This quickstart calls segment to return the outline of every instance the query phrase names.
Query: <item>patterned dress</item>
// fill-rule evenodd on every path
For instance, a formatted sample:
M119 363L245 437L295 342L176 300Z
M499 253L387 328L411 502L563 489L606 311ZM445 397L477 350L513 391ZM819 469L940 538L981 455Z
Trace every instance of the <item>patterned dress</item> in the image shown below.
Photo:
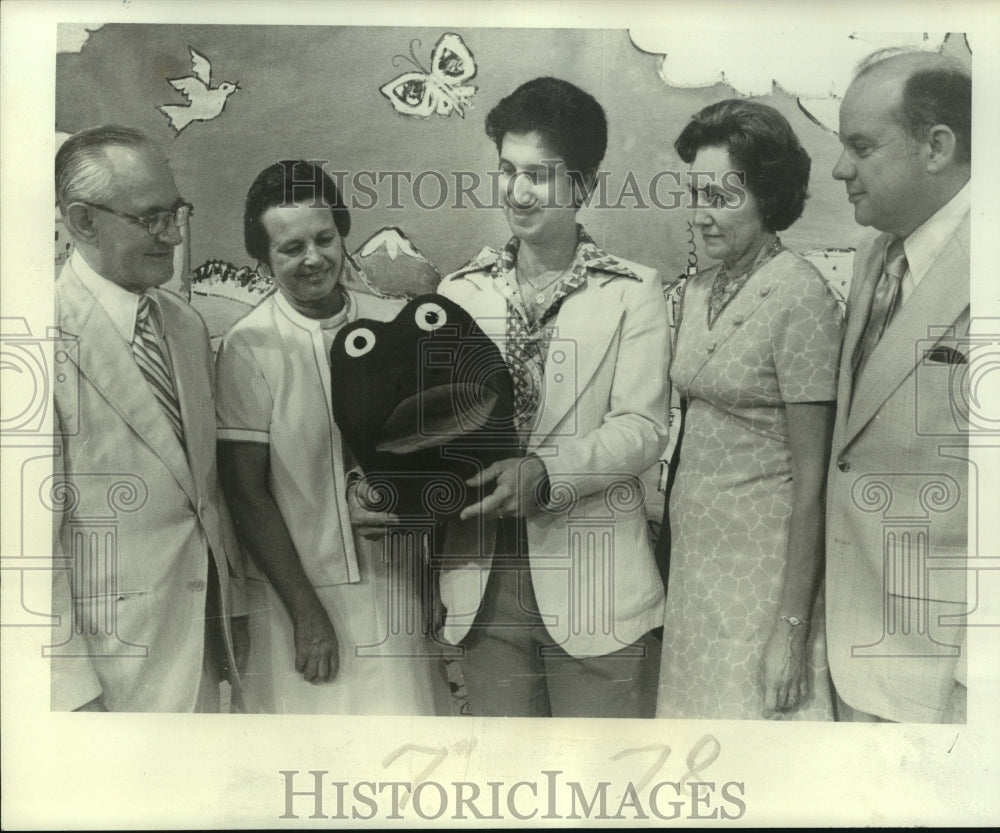
M685 289L682 316L670 378L688 404L680 462L670 502L672 545L657 718L760 719L764 717L759 674L761 654L776 616L785 564L793 496L791 459L785 404L834 401L842 322L836 302L820 274L799 256L785 250L756 271L709 328L708 303L716 268L690 279ZM810 618L812 697L790 717L820 721L833 718L820 602Z

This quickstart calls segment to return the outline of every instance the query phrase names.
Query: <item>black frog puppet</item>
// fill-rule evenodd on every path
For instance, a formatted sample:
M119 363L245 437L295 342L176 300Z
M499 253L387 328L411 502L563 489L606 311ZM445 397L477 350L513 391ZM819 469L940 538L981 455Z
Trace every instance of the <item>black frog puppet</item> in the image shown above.
M513 424L513 388L511 378L499 349L467 312L450 300L436 294L423 294L408 302L391 322L358 319L339 331L331 350L332 405L335 421L371 487L377 509L406 517L446 521L480 498L479 490L464 482L494 462L517 455L517 439Z

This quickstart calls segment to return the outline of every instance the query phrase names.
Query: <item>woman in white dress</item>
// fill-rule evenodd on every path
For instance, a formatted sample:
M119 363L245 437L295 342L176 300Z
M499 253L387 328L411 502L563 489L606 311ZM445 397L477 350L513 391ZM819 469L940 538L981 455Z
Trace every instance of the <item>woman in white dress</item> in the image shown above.
M220 474L241 542L250 557L248 599L251 614L251 651L245 682L249 708L257 712L433 715L432 659L412 611L420 608L404 563L389 559L383 548L385 515L367 511L347 484L351 461L332 416L329 352L338 328L358 318L392 319L403 304L345 289L354 266L343 243L350 229L350 216L332 179L320 168L304 160L275 163L260 173L248 192L244 217L245 248L275 282L278 290L232 327L223 340L217 360L217 399Z

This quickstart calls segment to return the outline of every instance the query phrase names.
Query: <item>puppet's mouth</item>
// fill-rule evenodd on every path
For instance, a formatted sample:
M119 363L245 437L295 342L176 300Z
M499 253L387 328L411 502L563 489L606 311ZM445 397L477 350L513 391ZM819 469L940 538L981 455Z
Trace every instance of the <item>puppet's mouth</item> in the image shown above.
M427 388L401 401L385 421L376 451L404 454L445 444L457 438L490 425L492 412L498 398L497 394L484 386L469 384L447 384Z

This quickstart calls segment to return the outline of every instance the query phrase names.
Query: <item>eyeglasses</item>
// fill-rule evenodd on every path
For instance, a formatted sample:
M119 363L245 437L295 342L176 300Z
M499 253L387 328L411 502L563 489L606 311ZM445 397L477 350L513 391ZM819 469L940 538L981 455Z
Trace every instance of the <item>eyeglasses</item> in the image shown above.
M193 212L193 205L182 200L172 208L145 215L135 215L115 210L102 205L83 201L77 201L84 205L122 218L143 226L150 235L157 236L167 231L171 224L177 227L184 226Z

